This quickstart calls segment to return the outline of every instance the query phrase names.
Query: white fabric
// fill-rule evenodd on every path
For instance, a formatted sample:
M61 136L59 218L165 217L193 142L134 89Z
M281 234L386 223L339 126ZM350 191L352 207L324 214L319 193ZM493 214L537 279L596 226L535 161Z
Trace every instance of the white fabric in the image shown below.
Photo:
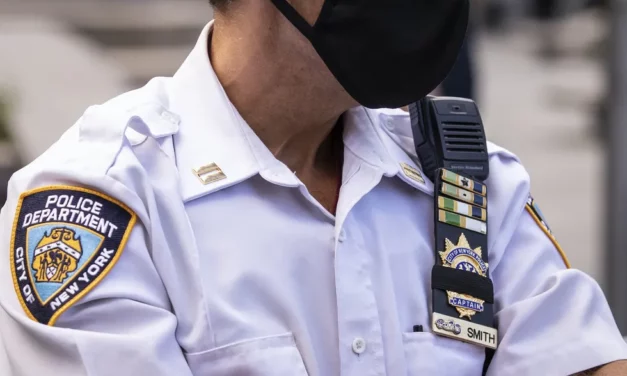
M485 350L430 333L430 274L434 261L433 184L421 183L403 175L401 162L421 170L412 157L408 116L398 111L353 109L346 115L343 183L336 217L317 203L295 175L269 152L231 105L212 70L207 55L208 26L191 55L174 77L155 80L147 87L90 110L54 147L11 179L9 199L0 216L0 259L8 260L12 222L19 195L27 190L55 183L91 187L122 201L137 213L139 220L118 263L102 282L61 316L53 328L28 320L16 297L8 263L0 263L0 331L10 365L1 375L117 375L183 376L262 375L288 376L373 375L481 375ZM529 192L529 177L514 155L490 144L489 215L489 261L494 284L500 344L488 375L565 375L627 357L627 351L598 284L578 270L567 270L556 248L524 209ZM205 186L191 170L215 162L228 178ZM354 344L363 339L364 351L357 355ZM412 333L413 325L423 325L425 332Z

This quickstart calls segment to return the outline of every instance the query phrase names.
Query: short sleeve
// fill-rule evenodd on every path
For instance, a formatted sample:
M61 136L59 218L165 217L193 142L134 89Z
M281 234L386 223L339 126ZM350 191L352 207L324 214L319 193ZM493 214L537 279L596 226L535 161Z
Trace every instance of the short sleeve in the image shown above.
M127 185L97 170L88 168L91 155L64 157L63 153L77 144L75 139L62 141L39 160L14 175L10 182L8 199L0 215L0 261L0 305L0 342L5 344L6 362L0 357L0 374L16 376L48 375L71 376L128 375L192 375L175 335L177 322L163 284L151 258L150 231L152 222L142 201ZM118 159L117 164L128 163Z
M487 375L569 375L614 361L627 358L627 348L616 325L603 292L595 281L581 271L567 268L564 259L550 234L541 225L531 211L524 208L515 224L515 230L492 274L495 287L496 315L500 342Z

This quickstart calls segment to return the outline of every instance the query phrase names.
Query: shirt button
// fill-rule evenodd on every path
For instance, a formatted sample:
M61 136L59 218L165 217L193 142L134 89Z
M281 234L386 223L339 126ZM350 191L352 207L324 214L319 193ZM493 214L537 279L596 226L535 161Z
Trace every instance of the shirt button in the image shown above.
M359 355L363 353L365 351L366 347L366 342L363 338L359 337L355 338L352 344L352 349L355 354Z
M346 239L346 232L343 230L341 230L338 237L338 241L340 242L344 242Z

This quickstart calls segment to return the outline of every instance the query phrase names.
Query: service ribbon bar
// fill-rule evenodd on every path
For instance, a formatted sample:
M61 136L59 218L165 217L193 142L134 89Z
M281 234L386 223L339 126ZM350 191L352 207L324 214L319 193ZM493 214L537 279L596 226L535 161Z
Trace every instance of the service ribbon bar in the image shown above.
M485 185L481 183L476 181L457 174L453 172L442 169L442 180L450 183L462 188L466 189L483 196L487 195L487 189Z
M487 225L483 222L475 219L462 216L461 215L443 210L439 210L438 217L439 221L443 223L462 228L479 233L483 234L487 234Z
M466 190L457 187L447 183L442 183L441 191L442 193L472 204L485 208L486 206L486 198L482 196Z
M466 216L472 217L482 221L487 221L487 215L486 210L475 206L454 200L443 196L438 196L438 205L440 209L444 209L450 211Z

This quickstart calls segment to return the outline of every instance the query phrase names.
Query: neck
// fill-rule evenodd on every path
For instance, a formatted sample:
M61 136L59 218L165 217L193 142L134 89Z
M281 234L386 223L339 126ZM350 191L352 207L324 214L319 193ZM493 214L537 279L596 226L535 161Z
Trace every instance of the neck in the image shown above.
M265 6L265 2L249 2L245 12L256 12L254 17L234 10L227 18L216 14L210 50L213 67L230 100L253 130L276 157L297 173L332 165L334 156L334 142L329 140L337 133L332 131L342 113L354 105L351 98L341 88L317 56L307 40L303 36L294 41L294 32L287 33L286 29L293 27L273 8Z

